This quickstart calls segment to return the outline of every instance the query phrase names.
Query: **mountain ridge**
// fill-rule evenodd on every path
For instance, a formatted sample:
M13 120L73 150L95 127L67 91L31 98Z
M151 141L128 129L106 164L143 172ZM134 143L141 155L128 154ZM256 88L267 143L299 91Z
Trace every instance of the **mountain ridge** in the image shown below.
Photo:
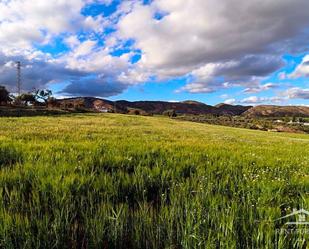
M214 115L225 115L255 117L279 117L290 116L309 117L309 107L303 106L287 106L265 105L251 106L233 105L222 103L213 106L201 102L190 100L179 102L157 101L133 101L121 100L113 101L101 98L91 97L75 97L71 98L61 99L56 100L59 105L67 107L75 107L79 105L92 110L100 112L113 112L115 111L121 113L131 113L131 111L139 111L148 114L161 114L165 111L173 109L176 113L180 114L205 115L209 114Z

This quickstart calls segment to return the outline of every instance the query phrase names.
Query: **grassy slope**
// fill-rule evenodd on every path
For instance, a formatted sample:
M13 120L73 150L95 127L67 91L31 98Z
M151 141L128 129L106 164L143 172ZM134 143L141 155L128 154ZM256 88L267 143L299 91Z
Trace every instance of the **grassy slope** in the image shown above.
M289 238L285 240L276 238L274 220L297 205L308 204L309 136L294 134L272 133L176 121L165 118L93 114L61 117L0 118L0 241L0 247L9 248L19 247L34 248L76 248L84 246L99 248L214 248L219 245L223 248L287 248L296 241L300 247L305 241Z

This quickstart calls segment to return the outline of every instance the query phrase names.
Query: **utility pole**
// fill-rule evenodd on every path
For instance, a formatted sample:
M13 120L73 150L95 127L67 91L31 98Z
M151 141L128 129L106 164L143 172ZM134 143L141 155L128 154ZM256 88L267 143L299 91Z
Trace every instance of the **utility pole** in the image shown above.
M21 62L19 61L16 62L17 68L17 91L19 97L21 94Z

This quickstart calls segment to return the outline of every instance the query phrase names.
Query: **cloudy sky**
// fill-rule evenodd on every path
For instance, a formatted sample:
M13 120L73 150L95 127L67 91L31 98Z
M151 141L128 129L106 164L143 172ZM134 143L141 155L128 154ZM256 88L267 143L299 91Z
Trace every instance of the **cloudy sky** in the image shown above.
M309 105L309 0L143 0L51 0L47 1L35 0L0 0L0 85L5 85L12 92L16 91L16 61L21 61L23 90L29 91L35 88L50 88L58 97L69 96L94 96L112 99L181 101L189 99L212 104L223 102L234 104L304 104Z

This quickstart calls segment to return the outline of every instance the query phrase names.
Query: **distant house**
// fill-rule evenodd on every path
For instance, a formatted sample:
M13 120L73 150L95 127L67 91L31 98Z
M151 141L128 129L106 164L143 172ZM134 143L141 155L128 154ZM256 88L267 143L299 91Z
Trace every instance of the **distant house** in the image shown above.
M98 110L100 112L105 113L109 112L109 109L105 107L101 106L102 107L97 107L96 110Z
M114 107L110 104L105 103L103 100L98 99L93 102L93 107L96 111L104 113L111 112L112 112L113 108Z
M293 122L292 120L287 123L289 124L301 124L301 122L297 121Z
M304 123L302 122L297 121L297 122L290 121L288 124L300 124L305 126L309 126L309 123L307 122Z
M283 121L278 119L279 120L275 120L275 123L283 123Z

